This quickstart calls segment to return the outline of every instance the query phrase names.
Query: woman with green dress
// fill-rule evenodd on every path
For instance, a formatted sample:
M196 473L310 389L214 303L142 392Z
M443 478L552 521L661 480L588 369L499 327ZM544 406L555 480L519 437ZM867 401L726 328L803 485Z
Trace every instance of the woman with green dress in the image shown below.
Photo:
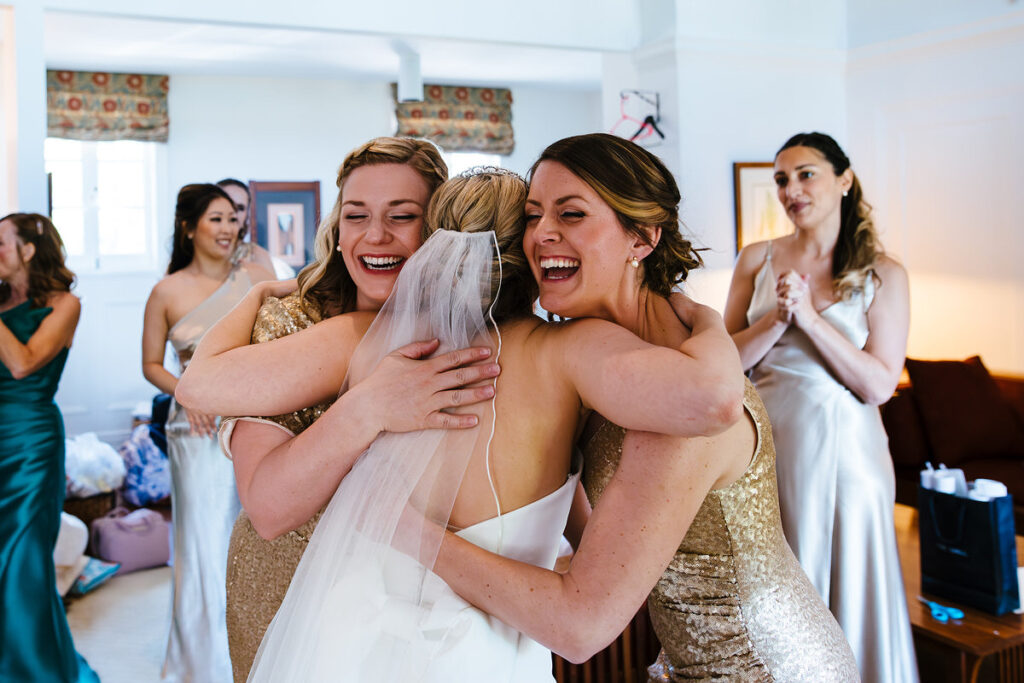
M69 291L75 275L65 266L62 240L50 220L42 215L15 213L0 219L0 605L0 680L13 681L93 683L100 680L74 648L62 602L57 592L53 556L65 491L64 427L61 413L53 400L79 318L81 302Z

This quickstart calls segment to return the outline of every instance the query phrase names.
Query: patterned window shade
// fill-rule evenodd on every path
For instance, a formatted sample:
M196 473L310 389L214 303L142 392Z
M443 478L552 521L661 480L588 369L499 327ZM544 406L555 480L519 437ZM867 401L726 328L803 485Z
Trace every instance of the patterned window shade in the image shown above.
M57 71L47 70L48 136L80 140L129 140L166 142L168 138L169 122L167 103L169 77L165 75L152 75L97 72Z
M504 155L511 154L514 148L514 138L511 120L512 94L509 89L424 85L424 102L397 102L396 96L397 135L428 138L447 151L473 151ZM397 90L393 84L393 93Z

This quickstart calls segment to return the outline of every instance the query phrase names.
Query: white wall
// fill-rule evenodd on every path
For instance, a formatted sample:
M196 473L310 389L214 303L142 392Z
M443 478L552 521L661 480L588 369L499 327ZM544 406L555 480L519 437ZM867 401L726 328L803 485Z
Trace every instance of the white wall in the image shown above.
M130 411L137 402L149 400L156 391L142 378L140 342L143 310L148 293L161 274L169 256L174 201L178 187L190 182L212 182L229 175L246 180L320 180L322 213L329 211L336 197L335 179L338 166L349 151L372 137L394 134L393 105L388 82L171 75L169 100L170 136L165 150L163 191L159 201L161 255L158 268L131 274L81 276L77 291L83 298L83 316L57 398L64 411L68 434L91 430L116 444L127 435ZM597 92L513 87L513 120L516 132L516 150L503 164L524 173L547 144L562 136L595 130L601 125Z
M972 25L984 23L1000 23L1004 24L1020 14L1020 7L1015 5L1016 0L898 0L848 0L847 5L847 38L849 47L853 48L887 41L902 37L937 32L955 33L971 29Z
M691 274L689 290L697 299L723 310L736 251L732 162L772 160L778 147L795 132L813 130L830 133L843 143L846 129L844 3L809 0L787 0L770 4L740 0L706 3L695 0L680 0L677 6L678 116L677 126L679 163L676 172L683 198L680 216L696 243L709 248L702 255L707 267Z
M850 53L848 85L850 155L872 201L886 246L904 261L911 278L911 326L908 355L926 358L963 358L978 353L991 369L1024 374L1024 237L1019 198L1020 159L1024 158L1024 10L1016 10L999 18L854 49ZM993 3L978 2L979 10Z
M6 0L15 5L35 4L53 10L147 18L189 20L218 23L242 23L267 26L352 31L390 35L421 36L597 49L628 49L635 45L640 33L638 0L520 0L515 5L495 6L484 5L476 0L439 0L432 2L417 0L393 0L389 2L364 2L328 0L301 0L297 3L267 0L145 0Z

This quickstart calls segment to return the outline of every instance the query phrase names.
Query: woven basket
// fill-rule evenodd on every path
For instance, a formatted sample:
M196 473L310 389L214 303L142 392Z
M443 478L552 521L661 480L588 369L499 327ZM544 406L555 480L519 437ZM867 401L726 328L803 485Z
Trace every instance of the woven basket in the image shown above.
M116 506L116 492L112 491L81 498L66 498L63 507L64 511L80 519L89 527L92 520L105 515Z

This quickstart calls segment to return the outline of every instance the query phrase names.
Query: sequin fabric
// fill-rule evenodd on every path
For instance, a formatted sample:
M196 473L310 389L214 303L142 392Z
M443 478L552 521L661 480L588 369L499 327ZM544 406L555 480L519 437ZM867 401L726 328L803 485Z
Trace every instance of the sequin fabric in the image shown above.
M780 519L771 426L758 394L748 380L743 404L756 425L759 444L747 470L732 486L709 492L670 564L648 598L649 614L663 648L660 657L649 669L650 681L768 681L803 682L860 681L855 662L840 628L800 568L783 535ZM591 504L595 504L618 466L625 430L605 420L585 447L584 485Z
M228 555L226 616L230 654L235 683L244 683L265 632L283 600L294 572L322 513L322 508L314 517L295 530L268 541L258 535L244 509L239 515L232 532ZM268 297L260 309L253 330L252 343L260 343L286 336L311 326L322 319L320 313L311 303L304 306L298 296L293 294L282 299ZM266 418L297 434L313 423L331 404L323 403L297 412Z

